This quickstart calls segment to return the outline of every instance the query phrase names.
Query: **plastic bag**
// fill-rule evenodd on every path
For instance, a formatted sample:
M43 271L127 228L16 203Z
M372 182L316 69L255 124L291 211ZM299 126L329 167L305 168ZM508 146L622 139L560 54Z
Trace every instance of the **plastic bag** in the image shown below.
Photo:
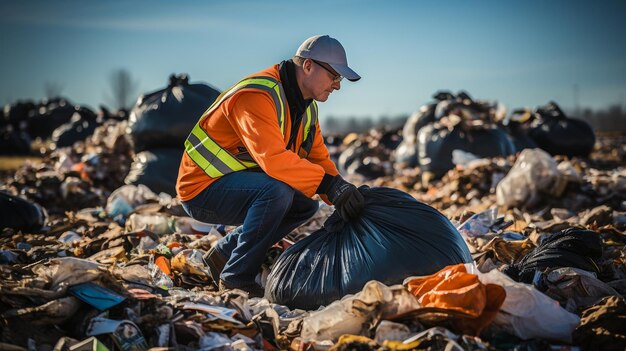
M496 188L496 196L498 205L510 208L529 208L537 204L541 199L541 194L551 194L555 196L560 196L564 189L566 184L565 178L561 177L557 167L556 161L547 153L540 149L524 149L518 157L515 163L509 172L498 184Z
M528 131L529 136L539 147L553 155L566 155L570 157L578 156L587 157L592 150L595 143L595 135L593 130L587 122L580 120L566 117L566 116L555 102L551 102L546 105L541 107L536 110L536 114L539 118L533 121Z
M478 275L468 272L466 263L446 267L435 274L428 276L407 278L404 282L410 292L416 296L423 307L435 309L439 320L442 315L449 314L455 331L465 334L478 336L484 327L490 324L494 319L506 297L504 288L497 284L485 284L480 281Z
M512 155L515 151L515 147L504 131L496 127L487 127L466 129L460 124L455 125L451 131L447 127L436 124L430 124L420 129L418 136L419 163L423 171L432 172L436 177L440 177L454 167L452 156L454 150L460 150L471 153L480 158L485 158Z
M531 283L534 279L537 273L542 273L549 269L564 267L570 267L579 268L590 272L601 273L597 262L602 256L602 240L599 234L593 231L574 228L569 228L549 236L545 235L540 245L519 260L505 268L504 272L514 280L527 283Z
M493 270L487 273L480 273L477 268L472 271L468 268L468 272L478 275L481 282L485 284L498 284L506 289L506 297L493 323L501 325L508 331L522 339L545 338L571 342L572 333L580 321L579 317L563 309L558 302L543 294L530 285L515 282L503 273L497 270Z
M52 134L52 140L56 148L71 146L77 141L81 141L93 134L96 128L102 124L97 118L94 112L84 107L78 107L76 112L72 116L69 122L62 125L55 129Z
M32 153L31 148L31 140L27 133L23 131L18 131L14 130L12 126L8 125L10 126L0 127L0 155L9 155L13 156L18 155L27 155Z
M377 281L369 281L358 294L346 296L340 300L335 301L324 309L313 312L302 321L301 340L308 341L336 340L343 334L362 334L368 327L369 323L382 319L389 319L417 309L421 306L414 297L401 285L387 286Z
M189 84L189 78L185 73L177 76L171 75L169 79L169 83L166 88L141 96L132 110L129 119L130 134L135 152L161 147L171 147L183 150L185 140L203 112L212 104L220 92L205 84Z
M7 193L0 191L0 228L11 228L28 232L37 231L44 225L47 215L43 207L35 203Z
M126 230L129 232L133 232L143 230L147 230L158 235L174 234L175 226L175 218L159 212L151 214L143 214L135 213L131 214L126 222Z
M432 103L423 106L409 117L404 126L402 131L403 141L394 152L394 158L396 162L406 167L414 167L418 165L418 155L417 136L420 129L429 123L434 122L435 120L434 112L437 105L436 103Z
M472 261L469 251L460 234L448 219L432 207L417 201L408 194L394 188L360 188L365 198L365 207L359 219L345 223L336 212L324 223L324 227L287 249L278 259L269 275L265 294L270 301L289 306L290 308L315 309L361 289L367 281L376 280L388 285L400 283L406 276L431 274L448 265Z
M176 195L175 187L178 174L178 170L183 151L176 148L162 148L141 152L135 155L130 171L124 181L127 184L136 184L134 185L144 184L154 192L159 193L163 192L173 196Z
M56 99L45 100L40 104L38 109L34 110L33 114L29 116L27 130L32 139L38 138L45 139L49 138L54 130L64 124L70 121L71 117L78 109L66 99L62 98L54 98Z
M140 184L138 185L124 185L117 189L108 197L105 209L110 217L114 217L118 215L126 216L132 212L136 206L144 204L148 201L158 201L159 197L145 185Z

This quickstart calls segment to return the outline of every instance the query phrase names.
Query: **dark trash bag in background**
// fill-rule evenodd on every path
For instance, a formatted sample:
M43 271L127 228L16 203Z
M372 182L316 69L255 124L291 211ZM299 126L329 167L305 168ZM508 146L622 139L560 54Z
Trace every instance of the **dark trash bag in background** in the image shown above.
M62 98L55 98L41 103L39 107L33 115L29 115L27 130L32 139L41 138L43 141L49 138L54 130L64 124L69 122L74 113L77 111L77 108L66 99Z
M144 151L137 154L135 156L129 172L125 180L125 184L132 184L134 185L143 184L156 193L164 192L172 196L176 196L175 187L180 163L183 151L177 148L159 148L148 151Z
M386 171L384 167L381 163L380 157L375 156L378 150L370 148L368 143L360 140L357 140L339 155L338 164L343 173L352 174L359 174L368 179L375 179L386 175Z
M542 149L548 152L552 155L565 155L569 157L581 156L585 157L589 155L593 149L595 142L595 134L589 124L581 120L566 117L565 115L556 103L550 102L545 106L538 108L536 112L539 118L532 123L528 131L529 137Z
M70 122L62 125L54 130L51 138L57 148L62 147L72 146L75 142L84 140L86 138L92 135L95 130L101 123L98 121L95 113L89 109L80 106L77 111L72 115Z
M138 100L137 105L132 109L129 121L130 133L135 153L159 147L168 147L184 149L184 142L203 112L212 104L219 94L218 91L204 84L189 84L187 75L183 74L177 76L172 75L169 79L169 84L167 88L141 96Z
M31 146L31 142L30 138L26 132L22 131L19 132L14 130L12 126L7 126L0 129L0 155L8 155L12 156L23 155L27 155L32 154Z
M26 232L34 232L40 229L45 224L46 214L41 206L35 203L9 194L5 192L0 191L0 229L9 228Z
M419 165L418 143L417 141L419 130L429 124L434 122L443 116L436 116L435 112L440 104L456 99L457 97L449 91L445 90L443 91L438 91L432 96L435 101L425 105L421 106L419 110L410 116L403 127L402 134L402 143L396 149L394 153L394 159L396 163L400 164L404 167L415 167ZM441 113L441 108L437 111Z
M444 127L437 127L436 124L430 124L420 130L418 138L419 146L420 167L424 171L432 172L436 177L440 177L455 166L452 161L452 152L456 149L471 153L481 158L485 158L501 156L507 156L515 153L515 147L510 139L504 131L496 127L464 130L460 124L456 125L452 131Z
M12 104L8 104L4 106L2 116L0 123L0 127L2 127L9 124L13 126L15 131L25 126L28 122L29 115L36 113L36 107L33 101L28 100L26 101L18 101Z
M527 132L518 125L510 124L505 129L507 133L510 137L514 145L516 152L520 152L525 149L529 149L538 148L537 144L527 135Z
M446 217L428 205L419 202L404 192L389 188L373 188L361 187L365 200L365 208L359 219L345 224L336 211L331 215L322 228L296 243L285 251L273 266L267 281L265 295L270 301L293 308L312 310L341 298L346 294L358 293L369 280L376 280L389 285L400 283L407 277L414 275L428 275L436 272L445 266L472 261L468 248L457 230Z
M403 128L402 133L403 139L401 144L396 149L394 153L394 158L397 163L400 163L406 167L413 167L418 166L417 136L420 129L428 124L435 121L435 116L434 114L437 103L430 103L432 104L423 105L420 110L412 114L408 119Z

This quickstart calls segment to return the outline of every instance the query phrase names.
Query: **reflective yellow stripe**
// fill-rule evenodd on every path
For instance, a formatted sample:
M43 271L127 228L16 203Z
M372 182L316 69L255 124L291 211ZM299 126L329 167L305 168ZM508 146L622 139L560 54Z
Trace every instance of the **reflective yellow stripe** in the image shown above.
M273 78L260 76L246 79L241 81L226 91L220 94L216 100L203 114L192 130L185 142L185 149L190 158L212 178L216 178L232 172L239 171L258 166L256 162L240 160L216 143L200 125L204 118L208 116L224 101L242 89L257 89L268 92L270 94L275 105L279 127L284 138L285 120L285 94L281 84ZM315 121L317 118L317 107L313 101L315 109L313 115L307 108L307 123L306 123L304 139L306 139L311 124L311 120Z
M309 106L306 111L307 116L307 120L304 129L303 142L308 138L311 126L315 129L315 124L317 120L317 105L315 101L313 101Z
M312 120L311 114L311 110L310 106L309 106L306 111L306 122L304 126L303 142L307 139L309 134L310 128L311 118Z
M225 100L233 95L241 89L248 88L254 88L266 91L271 95L275 105L278 121L281 131L284 137L284 128L285 112L284 101L286 100L282 85L278 84L278 81L271 77L260 76L242 80L226 91L221 94L216 100L203 114L199 120L198 125L205 118Z
M203 154L210 163L216 163L216 168L223 173L227 174L223 171L239 171L247 168L243 164L227 151L219 146L215 141L199 127L193 129L190 137L195 136L199 142L195 147L198 151L202 146L208 153L208 155L213 155L213 159ZM219 167L219 163L214 160L220 160L225 166L225 168ZM193 143L193 139L189 141Z
M286 109L284 103L286 100L287 102L284 90L281 84L277 84L277 86L279 94L279 100L281 108L281 112L278 116L278 121L283 137L285 136L285 112L284 112Z
M245 88L255 88L269 92L271 94L276 107L278 118L284 120L284 113L282 101L279 100L279 95L276 91L276 87L280 87L277 81L269 77L262 77L243 80L227 91L222 93L210 107L205 112L193 129L185 143L185 149L191 159L211 177L219 177L229 173L258 166L255 162L243 161L239 161L231 154L219 146L200 126L200 122L222 103L226 99L231 96L239 90Z

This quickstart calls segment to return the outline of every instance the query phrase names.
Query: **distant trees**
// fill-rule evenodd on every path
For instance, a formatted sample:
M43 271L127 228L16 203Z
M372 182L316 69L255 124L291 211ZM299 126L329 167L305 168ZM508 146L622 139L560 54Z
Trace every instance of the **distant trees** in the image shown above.
M139 83L132 78L131 73L126 69L122 68L113 71L110 77L110 91L111 95L106 98L115 109L130 109L134 103L138 93Z
M603 110L593 110L588 108L582 109L581 114L577 116L575 113L569 114L567 115L576 118L580 118L588 122L596 132L624 133L626 130L626 111L621 104L615 104Z
M408 115L403 115L391 116L383 115L376 119L369 116L363 117L349 116L345 117L329 116L321 121L324 133L343 133L352 132L361 133L373 128L381 128L385 127L389 129L393 129L402 127L408 118Z

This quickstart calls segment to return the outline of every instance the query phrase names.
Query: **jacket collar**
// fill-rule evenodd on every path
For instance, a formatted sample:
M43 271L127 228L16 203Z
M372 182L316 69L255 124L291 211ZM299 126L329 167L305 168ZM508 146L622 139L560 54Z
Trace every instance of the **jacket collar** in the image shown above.
M295 65L291 59L280 62L278 69L280 77L288 104L292 122L300 119L307 108L312 101L312 99L306 100L303 97L300 89L297 83L296 76Z

